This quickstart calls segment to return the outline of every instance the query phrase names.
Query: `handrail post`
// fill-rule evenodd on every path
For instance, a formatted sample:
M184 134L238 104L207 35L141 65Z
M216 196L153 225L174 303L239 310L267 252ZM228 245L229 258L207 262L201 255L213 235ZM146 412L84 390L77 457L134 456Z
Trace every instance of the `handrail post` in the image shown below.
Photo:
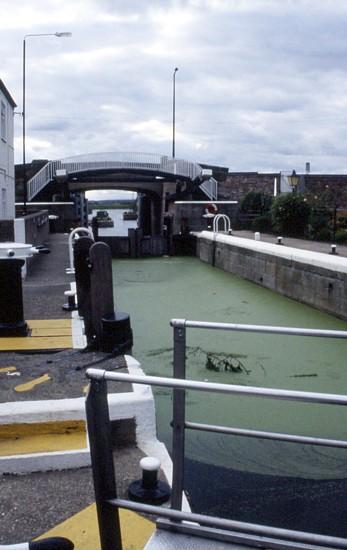
M173 389L173 416L172 455L173 471L171 504L172 508L181 510L182 504L182 498L184 487L184 465L185 443L185 390L179 389ZM186 379L186 368L185 364L186 358L186 329L183 323L181 326L174 326L174 354L173 359L174 369L174 378Z
M112 447L111 440L111 429L107 397L107 383L105 379L91 379L86 404L87 425L89 438L91 459L100 538L101 550L122 550L120 523L118 507L114 507L106 501L117 497L116 482L114 468Z

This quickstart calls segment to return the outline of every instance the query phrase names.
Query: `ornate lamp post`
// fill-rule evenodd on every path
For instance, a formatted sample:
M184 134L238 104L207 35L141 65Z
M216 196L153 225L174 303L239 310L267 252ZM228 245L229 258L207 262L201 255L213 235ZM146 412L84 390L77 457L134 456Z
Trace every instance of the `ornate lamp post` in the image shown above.
M172 157L175 158L175 97L176 77L176 73L178 70L177 66L174 70L173 75L173 112L172 139Z
M291 188L292 188L292 192L294 193L298 190L297 189L299 182L300 178L296 173L294 169L289 177L288 175L288 182Z
M26 39L30 37L53 36L60 38L63 37L70 37L72 33L68 32L56 32L54 33L50 33L28 34L24 36L23 43L23 93L22 108L23 126L22 143L23 165L23 206L24 216L27 212L27 182L26 159Z

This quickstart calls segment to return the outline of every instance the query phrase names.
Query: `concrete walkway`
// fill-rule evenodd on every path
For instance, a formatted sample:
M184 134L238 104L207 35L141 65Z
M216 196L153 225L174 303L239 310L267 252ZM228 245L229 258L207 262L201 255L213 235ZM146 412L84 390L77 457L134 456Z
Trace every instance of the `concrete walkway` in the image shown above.
M294 238L288 237L282 237L282 246L286 246L295 248L328 254L332 253L331 252L331 243L319 241L314 241L303 239ZM251 231L241 230L233 230L233 235L241 238L252 239L254 240L255 233ZM260 233L260 240L265 242L272 243L277 243L277 236L270 234ZM347 257L347 245L336 245L337 254L343 257Z
M15 367L18 374L0 372L0 403L15 401L25 401L45 399L56 399L80 397L84 395L84 389L87 383L85 376L85 369L101 361L101 367L107 369L120 368L119 361L105 353L97 352L84 353L75 349L56 349L43 351L39 350L27 350L22 346L21 350L0 353L0 368L4 369L9 366ZM68 253L68 236L63 234L51 234L48 245L51 250L50 255L39 255L35 257L29 273L23 284L24 320L48 320L47 327L54 320L62 320L68 323L71 319L71 313L62 309L63 304L67 301L64 291L69 289L72 276L64 273L69 264ZM30 391L19 392L15 390L18 385L34 380L47 374L50 380L32 387ZM120 386L115 391L129 391L129 386Z
M0 515L1 521L0 544L18 543L33 539L51 530L50 535L57 534L68 536L73 533L76 550L98 549L96 515L94 510L78 515L95 500L90 466L71 470L40 472L23 475L12 475L0 476ZM67 350L7 352L0 352L0 406L5 403L9 416L12 410L8 403L34 402L84 397L86 384L85 371L87 366L96 365L101 361L100 366L107 369L121 368L125 372L124 361L98 352L83 353L79 350ZM29 273L23 284L24 319L48 320L61 319L67 321L71 320L71 313L63 310L62 306L66 300L64 293L70 286L71 276L66 275L65 270L68 265L68 236L61 234L51 234L48 245L51 250L50 255L40 255L35 257ZM118 493L126 499L128 484L141 476L139 461L144 454L125 437L116 452L117 474ZM29 452L35 438L31 433L21 433L29 427L35 430L35 424L24 424L29 421L24 418L20 425L1 425L3 438L0 432L0 456L16 455ZM36 439L40 439L40 445L44 444L47 437L57 441L60 436L41 433ZM130 385L117 386L112 391L120 392L131 391ZM86 545L86 533L90 535L90 546ZM131 540L124 548L135 548ZM149 533L147 522L143 528L145 533ZM19 432L12 438L14 428ZM47 409L47 420L52 413ZM69 524L59 525L67 519ZM142 528L138 526L139 535Z

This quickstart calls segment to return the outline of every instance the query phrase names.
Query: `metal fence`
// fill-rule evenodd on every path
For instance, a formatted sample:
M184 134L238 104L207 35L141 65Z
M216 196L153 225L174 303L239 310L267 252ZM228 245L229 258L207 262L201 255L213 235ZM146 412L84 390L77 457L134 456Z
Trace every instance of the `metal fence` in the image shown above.
M345 406L347 405L347 395L318 393L194 381L185 379L186 363L186 328L199 329L237 331L270 334L347 339L347 331L341 331L269 326L203 322L175 319L170 322L174 331L174 378L147 376L137 376L94 369L87 369L87 375L91 381L86 407L93 473L101 543L102 550L121 549L121 538L118 511L119 507L158 516L157 526L163 529L247 545L252 547L309 549L316 548L347 548L346 539L254 524L181 511L184 486L184 468L185 430L189 429L312 445L347 448L347 441L324 438L303 436L197 423L187 421L185 413L185 390L190 390L251 397ZM172 454L173 471L171 505L171 509L163 508L129 501L117 498L117 494L110 433L110 424L107 400L107 381L129 382L173 389Z

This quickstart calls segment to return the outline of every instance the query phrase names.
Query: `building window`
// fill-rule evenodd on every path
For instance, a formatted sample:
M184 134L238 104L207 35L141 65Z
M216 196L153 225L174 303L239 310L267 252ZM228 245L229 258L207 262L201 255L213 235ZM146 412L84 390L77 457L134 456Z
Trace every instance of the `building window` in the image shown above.
M6 105L2 100L1 102L1 130L0 128L1 136L1 140L2 138L5 142L7 137L6 132Z

